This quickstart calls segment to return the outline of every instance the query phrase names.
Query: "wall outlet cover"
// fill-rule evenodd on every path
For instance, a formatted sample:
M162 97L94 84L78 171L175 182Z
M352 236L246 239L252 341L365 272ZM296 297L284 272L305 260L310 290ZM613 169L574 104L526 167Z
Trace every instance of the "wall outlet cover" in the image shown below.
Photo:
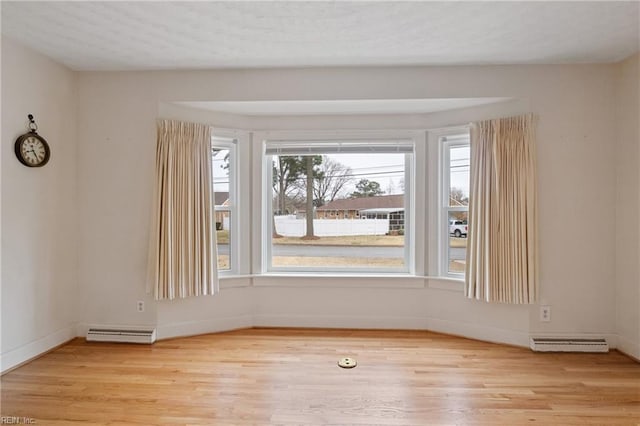
M543 322L550 322L551 320L551 306L547 305L544 305L540 306L540 321Z

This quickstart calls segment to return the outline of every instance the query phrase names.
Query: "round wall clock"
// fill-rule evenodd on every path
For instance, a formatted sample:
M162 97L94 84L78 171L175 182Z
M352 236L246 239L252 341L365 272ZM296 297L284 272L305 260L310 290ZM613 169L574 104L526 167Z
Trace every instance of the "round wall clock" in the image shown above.
M49 161L50 155L50 151L49 146L45 139L36 133L37 126L33 120L33 116L30 113L29 118L30 122L29 127L30 131L18 137L14 146L16 155L19 161L24 165L28 167L42 167Z

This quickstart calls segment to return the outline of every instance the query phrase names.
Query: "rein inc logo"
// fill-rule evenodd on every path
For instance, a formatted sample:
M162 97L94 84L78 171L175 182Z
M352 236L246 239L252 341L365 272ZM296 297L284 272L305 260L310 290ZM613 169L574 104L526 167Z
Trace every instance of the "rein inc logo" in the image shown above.
M12 425L31 424L36 424L36 420L33 418L28 417L10 416L0 416L0 423L1 425L8 424Z

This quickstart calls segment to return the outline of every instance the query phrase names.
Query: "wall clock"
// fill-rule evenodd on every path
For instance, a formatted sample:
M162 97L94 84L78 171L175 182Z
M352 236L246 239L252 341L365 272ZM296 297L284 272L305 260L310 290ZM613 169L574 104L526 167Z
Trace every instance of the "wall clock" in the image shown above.
M18 137L14 145L15 153L19 161L24 165L28 167L42 167L49 161L50 155L50 149L48 144L44 138L37 134L37 126L33 118L33 115L29 114L29 132L23 134Z

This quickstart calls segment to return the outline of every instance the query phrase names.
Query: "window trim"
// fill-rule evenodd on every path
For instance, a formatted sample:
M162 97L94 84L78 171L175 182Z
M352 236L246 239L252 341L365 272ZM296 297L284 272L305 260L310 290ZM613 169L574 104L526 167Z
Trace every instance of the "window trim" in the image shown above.
M449 273L447 264L448 254L448 216L445 222L443 201L448 194L448 189L445 195L445 175L448 170L445 166L443 138L470 134L471 126L469 124L430 129L426 132L427 142L426 165L427 169L426 186L427 190L426 201L428 205L426 212L426 230L427 240L424 251L426 264L425 276L430 281L439 282L436 288L449 287L453 290L458 290L460 283L464 282L464 274L457 273L453 274Z
M444 174L446 173L443 155L444 148L441 142L443 137L464 135L471 133L471 124L438 128L428 129L426 133L427 143L426 163L427 167L426 186L428 194L426 196L427 207L426 230L428 237L424 252L426 265L425 277L429 280L428 286L440 289L446 288L455 291L459 291L461 285L464 281L464 274L448 274L448 268L442 268L446 261L442 258L448 255L448 251L443 251L443 241L448 238L449 230L443 223L442 216L444 193Z
M260 182L253 185L260 188L261 210L260 225L256 233L260 239L259 244L259 262L254 264L254 269L264 275L277 274L290 275L313 273L328 277L336 274L347 276L361 276L369 274L396 276L416 276L416 238L417 226L415 207L416 203L414 190L416 174L416 161L423 156L420 141L424 142L424 131L330 131L277 131L275 132L254 132L254 143L260 147L253 150L261 156L255 159L253 165L260 164ZM374 270L366 268L307 268L273 267L271 263L272 257L272 218L273 210L272 203L267 195L272 189L272 155L266 153L268 142L275 142L285 146L289 143L299 143L310 142L315 147L324 142L332 146L341 141L353 143L370 143L373 139L381 144L399 142L410 142L413 148L413 153L405 153L405 217L405 228L409 228L409 232L405 232L405 243L404 248L405 266L401 269L378 268ZM418 265L420 269L419 273L423 274L422 265Z
M465 279L465 273L453 272L449 271L449 246L450 242L449 221L449 213L459 211L468 213L468 206L464 207L453 207L449 205L450 193L450 152L452 148L458 147L469 146L470 142L469 137L458 137L458 135L440 136L440 144L442 151L442 186L441 184L442 192L439 201L441 236L439 240L439 248L441 261L439 273L440 276L450 278Z
M229 250L230 259L229 269L218 269L218 274L222 277L231 276L239 274L239 265L240 251L238 235L240 228L238 187L238 167L239 163L238 154L238 137L235 131L213 128L211 130L212 134L211 139L212 147L216 147L229 150L229 182L228 186L229 190L228 206L216 207L214 202L214 212L229 211L230 223Z

